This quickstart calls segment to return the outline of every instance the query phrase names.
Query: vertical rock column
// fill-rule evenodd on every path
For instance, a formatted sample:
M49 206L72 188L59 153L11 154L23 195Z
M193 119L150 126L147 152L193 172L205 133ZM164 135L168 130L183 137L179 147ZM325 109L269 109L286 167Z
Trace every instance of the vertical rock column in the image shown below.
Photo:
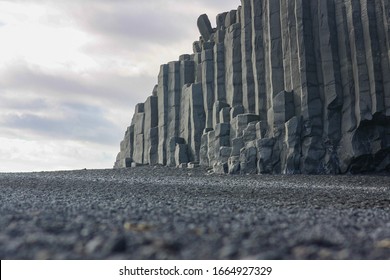
M355 88L354 84L352 60L350 49L349 31L348 26L346 11L344 0L335 0L336 27L337 26L338 45L340 65L340 70L342 85L343 96L342 117L341 127L342 137L339 145L343 147L338 150L339 163L341 172L345 173L347 170L350 163L353 152L350 145L353 132L357 126L357 122L355 112Z
M183 86L182 91L181 99L180 114L180 127L179 136L184 139L185 142L189 145L190 145L191 139L190 135L192 127L191 126L191 118L190 120L191 112L190 102L191 94L191 85L188 84Z
M300 80L301 112L303 119L302 142L302 148L301 171L304 173L320 173L324 154L324 148L322 145L322 130L323 126L322 119L322 103L319 94L318 88L317 69L314 51L311 9L311 1L307 0L296 0L296 21L298 48L300 72Z
M144 107L145 113L144 136L145 136L144 143L144 157L143 164L157 164L157 159L158 133L158 129L156 130L157 125L158 127L158 100L157 96L149 96L145 102Z
M195 80L195 63L191 59L189 55L182 55L180 58L180 78L181 82L180 84L181 88L180 113L180 125L179 136L184 139L187 145L189 146L191 142L191 132L192 128L191 125L191 116L192 110L190 105L191 93L191 86ZM192 161L194 157L187 155L187 160ZM182 149L180 151L184 153L185 149ZM176 165L178 164L176 161Z
M181 82L180 73L180 61L174 61L168 63L168 106L167 139L168 140L167 147L167 165L171 166L175 166L175 148L172 143L173 139L179 136L180 124L180 105L181 93L180 80Z
M225 75L225 46L224 44L226 32L225 23L227 13L217 15L216 21L217 25L215 34L214 57L214 98L215 98L213 106L213 128L217 124L221 122L220 117L220 113L221 109L226 107L230 107L230 105L226 104L226 98Z
M190 55L182 55L180 58L180 88L182 89L184 85L191 84L195 82L195 64L194 60L192 60Z
M133 157L134 136L134 125L132 125L127 128L124 138L121 142L120 145L120 151L116 157L116 161L114 165L114 168L121 168L130 167Z
M162 165L166 165L167 159L167 149L166 151L167 141L168 111L168 76L169 68L167 64L165 64L160 66L160 72L158 78L157 96L158 98L158 111L159 115L158 120L158 135L159 139L158 150L158 163Z
M262 17L263 9L262 5L262 1L254 0L250 0L251 12L252 44L252 60L254 80L255 107L255 114L260 115L261 120L267 120L266 94L265 85L265 68L264 59L265 61L264 52L263 25Z
M226 102L225 76L225 46L224 44L226 31L225 24L226 14L228 13L225 13L217 15L217 28L215 36L214 55L214 83L215 101Z
M384 23L384 36L387 39L383 40L387 43L385 44L388 54L388 66L389 68L387 68L388 72L390 71L390 3L386 0L382 0L383 13ZM386 100L387 116L390 116L390 90L388 90L386 96ZM390 87L390 84L389 86L386 88Z
M145 140L144 133L145 116L144 109L144 103L139 103L136 107L132 125L134 125L134 145L136 148L134 149L133 160L136 164L144 164L144 138Z
M213 123L213 105L215 101L214 92L214 52L212 43L205 43L203 47L201 58L202 62L202 83L204 99L204 108L206 115L206 121L205 128L213 128L214 124Z
M267 71L269 79L267 82L267 90L269 97L267 101L268 105L269 124L272 128L273 124L271 120L273 115L273 99L276 95L284 90L284 79L283 58L282 43L281 22L280 15L281 17L280 1L267 1L267 10L266 23L268 34L268 42L269 42L267 50L269 61L267 64L268 68Z
M349 34L350 49L354 90L355 100L353 111L356 118L356 127L343 142L342 148L349 152L343 154L343 160L348 166L344 171L351 170L355 170L359 164L356 165L356 161L362 161L369 162L368 156L371 154L371 144L367 142L370 136L368 134L359 132L363 123L371 121L373 117L372 115L373 103L372 97L370 91L370 84L369 71L367 63L366 48L364 40L364 23L361 14L362 11L360 1L356 1L346 0L345 3L347 26Z
M193 49L194 53L192 56L192 60L193 60L195 64L194 68L195 66L194 72L195 70L195 82L197 83L202 81L202 65L201 56L202 48L199 41L197 41L193 43Z
M349 39L351 43L351 53L355 95L355 112L357 123L356 128L342 144L346 146L345 148L349 153L343 156L344 166L348 165L349 172L359 172L363 170L374 170L379 166L387 166L389 161L389 151L385 148L388 146L386 138L388 134L386 131L386 113L385 104L386 100L383 83L384 79L382 67L386 67L386 63L379 62L380 58L379 52L380 48L379 38L380 34L376 17L375 10L379 3L374 1L360 1L356 2L347 0L345 4L349 34Z
M241 0L242 5L241 12L241 32L242 66L243 104L246 113L255 113L256 108L255 103L255 90L253 69L252 56L252 17L251 0Z
M302 86L300 74L299 53L299 49L297 37L298 28L297 25L298 23L296 17L297 16L296 11L297 4L296 0L291 0L287 2L288 16L288 28L290 51L286 51L285 54L290 54L290 63L291 73L290 77L285 71L285 82L286 90L288 90L288 84L287 80L291 79L292 88L294 95L295 113L296 117L301 115L302 110L301 101L302 103L301 94L301 88ZM282 39L286 42L286 37ZM281 6L283 11L283 3ZM288 63L286 60L286 67Z
M358 124L363 121L372 119L372 101L370 93L369 81L369 77L366 59L366 54L364 40L363 26L361 16L361 9L359 1L346 0L345 2L347 13L347 19L349 32L349 37L351 44L351 49L350 51L352 56L353 72L355 83L355 93L357 93L355 107L356 115Z
M284 90L288 92L293 92L292 74L292 70L291 65L292 64L291 57L291 40L290 15L293 11L289 10L289 0L280 0L280 18L281 22L282 42L283 59L284 77Z
M368 70L369 83L372 106L371 112L373 116L374 115L380 113L385 113L383 81L380 51L380 47L378 37L378 30L376 18L375 5L375 1L361 1L361 16L363 23L363 35L365 43L366 57L366 62Z
M236 21L237 17L237 11L233 10L228 13L226 17L225 24L227 29L227 33L225 37L225 55L226 85L226 99L227 103L231 105L231 107L242 105L242 67L241 44L241 25Z
M378 37L378 41L380 49L381 56L380 58L382 71L384 92L384 102L386 110L385 115L390 117L390 40L390 5L388 1L380 0L376 0L376 14Z
M190 160L197 162L200 162L200 149L202 136L206 121L206 115L204 110L204 106L202 86L199 82L198 84L193 84L189 86L188 91L189 89L189 99L190 105L189 103L190 113L190 126L191 128L190 133L189 148Z
M341 126L342 116L343 94L342 82L340 68L340 62L338 48L338 41L337 32L333 32L337 27L334 1L324 1L318 0L313 3L317 10L317 16L318 28L316 33L320 35L318 38L318 45L319 55L318 64L321 75L324 105L323 114L323 119L324 129L323 133L324 145L326 149L325 164L326 172L335 174L339 172L339 165L337 157L337 151L339 143L341 139Z
M134 131L135 133L135 127L134 125L130 125L128 128L127 133L128 131L128 141L126 136L125 138L125 141L128 143L129 147L128 157L129 159L129 164L125 164L124 163L125 167L129 167L131 165L131 161L133 161L134 152L135 136Z

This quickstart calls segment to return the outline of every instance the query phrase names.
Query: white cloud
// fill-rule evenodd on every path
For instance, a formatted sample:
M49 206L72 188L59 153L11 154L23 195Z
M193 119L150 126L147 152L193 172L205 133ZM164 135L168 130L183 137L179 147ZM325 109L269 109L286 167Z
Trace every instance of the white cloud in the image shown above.
M0 136L0 171L88 168L112 167L123 133L130 122L135 104L144 101L151 92L156 82L160 64L177 59L182 53L192 53L192 44L199 36L196 25L198 15L208 13L212 22L217 14L237 7L241 1L235 0L194 1L164 0L141 1L137 0L76 0L57 1L41 0L0 0Z
M86 168L90 169L109 168L113 165L117 151L116 147L92 143L86 144L78 141L60 140L48 140L50 139L39 140L8 138L0 137L0 172L33 171L43 171L66 170L81 169Z

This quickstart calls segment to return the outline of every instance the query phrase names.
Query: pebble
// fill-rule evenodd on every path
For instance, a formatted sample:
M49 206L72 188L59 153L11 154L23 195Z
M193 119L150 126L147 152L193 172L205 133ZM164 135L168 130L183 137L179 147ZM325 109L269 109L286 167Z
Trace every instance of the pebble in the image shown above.
M215 175L212 171L199 167L191 169L156 166L152 168L143 166L129 169L86 170L31 173L0 173L0 259L236 259L264 258L269 259L390 259L390 193L389 176L380 175L358 176L327 176L307 176L303 175L285 176L252 175L246 176Z

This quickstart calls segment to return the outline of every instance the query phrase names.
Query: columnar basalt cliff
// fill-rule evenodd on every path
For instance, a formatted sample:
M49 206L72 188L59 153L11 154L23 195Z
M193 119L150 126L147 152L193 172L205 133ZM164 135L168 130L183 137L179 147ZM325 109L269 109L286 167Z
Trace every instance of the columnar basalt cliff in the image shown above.
M200 15L197 24L201 35L200 40L193 43L193 54L180 56L179 60L161 66L157 84L147 102L136 105L134 116L121 144L115 167L120 168L143 164L193 167L197 165L212 167L216 173L245 174L249 173L296 174L336 174L350 172L381 171L390 169L390 1L384 0L241 0L241 5L235 10L217 15L214 29L206 15Z

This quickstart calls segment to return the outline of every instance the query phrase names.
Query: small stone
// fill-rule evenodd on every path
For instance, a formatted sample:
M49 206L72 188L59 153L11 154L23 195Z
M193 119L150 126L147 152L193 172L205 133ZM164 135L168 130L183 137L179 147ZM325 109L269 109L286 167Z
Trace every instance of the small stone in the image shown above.
M201 165L197 162L189 162L187 167L190 169L196 168L200 166Z
M380 248L386 249L390 249L390 239L385 239L383 240L382 240L376 243L375 246L375 247Z

